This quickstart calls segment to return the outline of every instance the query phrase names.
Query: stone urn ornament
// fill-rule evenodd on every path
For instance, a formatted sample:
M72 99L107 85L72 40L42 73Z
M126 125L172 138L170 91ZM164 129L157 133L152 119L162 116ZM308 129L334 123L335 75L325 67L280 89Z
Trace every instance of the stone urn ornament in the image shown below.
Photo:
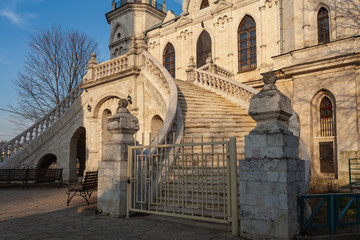
M286 124L288 120L292 115L292 110L291 103L290 99L278 90L275 84L277 80L277 75L272 71L262 74L263 78L264 86L262 90L251 99L249 109L249 115L256 121L257 125L250 133L251 134L281 133L292 135L292 132L287 129Z

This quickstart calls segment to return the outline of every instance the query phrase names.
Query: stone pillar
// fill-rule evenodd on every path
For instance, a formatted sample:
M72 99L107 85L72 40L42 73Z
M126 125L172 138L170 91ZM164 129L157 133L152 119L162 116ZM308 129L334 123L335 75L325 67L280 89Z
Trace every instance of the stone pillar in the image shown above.
M245 136L245 160L239 161L240 197L240 236L249 239L292 239L298 234L300 229L299 218L299 204L298 197L307 191L305 184L305 166L304 161L299 159L298 147L299 139L288 130L285 124L292 114L290 99L281 93L275 85L277 79L276 74L272 72L263 74L264 88L256 95L251 99L249 111L250 116L257 122L255 129L251 131L249 135Z
M206 58L206 63L208 66L208 72L215 73L215 69L214 64L211 53L209 53L207 59Z
M195 73L194 68L195 70L196 65L194 61L194 57L192 56L191 55L190 60L188 64L188 68L186 69L187 77L187 81L189 82L193 82L195 79Z
M103 213L118 216L126 216L127 190L127 181L128 159L128 146L134 144L134 135L139 129L139 124L138 119L129 112L127 108L128 102L124 99L119 99L119 107L115 115L109 118L107 126L107 130L111 133L112 136L108 143L103 146L103 160L99 162L98 173L98 206L97 204L98 211Z

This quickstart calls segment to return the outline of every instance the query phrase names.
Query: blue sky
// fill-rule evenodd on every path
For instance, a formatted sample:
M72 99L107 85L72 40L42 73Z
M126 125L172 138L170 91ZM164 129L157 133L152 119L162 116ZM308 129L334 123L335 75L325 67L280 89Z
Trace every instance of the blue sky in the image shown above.
M16 80L17 74L24 66L24 59L29 50L28 45L29 37L38 29L44 29L48 28L53 24L60 24L64 30L75 29L86 34L97 41L100 48L101 58L105 61L109 59L109 52L108 48L110 29L104 14L111 10L111 4L112 0L0 0L0 81L1 85L0 90L0 109L8 109L8 105L16 102L16 92L13 83ZM0 140L10 140L22 131L16 128L11 122L12 114L4 111L0 110ZM182 0L170 0L166 1L167 9L171 9L175 11L177 15L180 14Z

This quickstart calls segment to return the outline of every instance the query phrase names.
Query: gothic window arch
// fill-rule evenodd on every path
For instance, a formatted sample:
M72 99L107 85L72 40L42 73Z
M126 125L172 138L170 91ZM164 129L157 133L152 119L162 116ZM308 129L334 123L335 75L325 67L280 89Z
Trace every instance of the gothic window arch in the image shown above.
M168 71L173 78L175 78L175 50L172 44L170 43L168 43L165 48L164 50L163 57L163 64L164 66Z
M197 68L198 68L206 64L206 60L211 53L212 51L212 44L210 35L207 31L203 30L199 37L197 41Z
M318 12L317 18L318 30L318 43L321 44L327 43L330 42L330 33L329 18L329 14L327 9L323 7L322 6Z
M257 61L256 40L256 24L254 19L250 15L246 15L242 20L239 26L238 31L238 72L256 69L257 65Z
M312 106L312 131L313 135L312 152L313 158L314 156L313 168L317 173L324 177L336 178L337 174L337 154L336 117L336 109L335 96L329 91L324 89L315 94L311 104Z
M202 0L200 7L200 10L205 8L209 7L209 3L208 0Z

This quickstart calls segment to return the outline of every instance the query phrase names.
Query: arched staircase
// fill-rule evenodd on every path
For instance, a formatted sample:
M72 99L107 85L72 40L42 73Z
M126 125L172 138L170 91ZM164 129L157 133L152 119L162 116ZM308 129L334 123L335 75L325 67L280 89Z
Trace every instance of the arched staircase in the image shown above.
M186 81L174 80L163 66L145 50L143 39L137 38L130 46L130 50L127 54L98 65L93 57L89 62L88 73L81 86L108 84L115 81L119 81L126 74L142 74L163 98L167 108L167 114L163 125L159 132L158 139L153 140L159 144L172 137L171 142L203 142L227 139L232 136L237 136L237 147L238 159L244 158L244 135L254 128L255 123L247 114L249 100L258 91L245 85L236 82L228 78L229 74L217 75L221 72L211 72L211 66L208 71L192 68L189 73L191 77ZM30 164L36 163L44 154L53 153L51 149L53 145L63 146L64 157L57 157L61 161L67 161L67 164L61 164L69 169L69 156L71 137L79 127L83 127L85 115L90 100L78 85L64 100L44 117L28 129L12 140L0 147L2 158L0 168L14 168L25 163ZM65 180L69 175L64 168ZM62 144L55 144L56 141L62 141Z

